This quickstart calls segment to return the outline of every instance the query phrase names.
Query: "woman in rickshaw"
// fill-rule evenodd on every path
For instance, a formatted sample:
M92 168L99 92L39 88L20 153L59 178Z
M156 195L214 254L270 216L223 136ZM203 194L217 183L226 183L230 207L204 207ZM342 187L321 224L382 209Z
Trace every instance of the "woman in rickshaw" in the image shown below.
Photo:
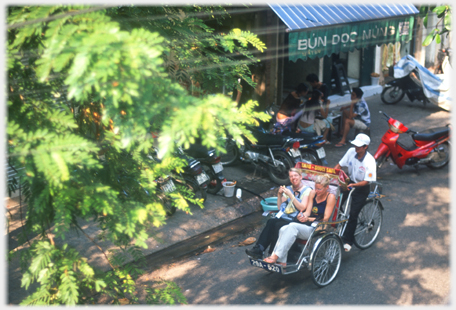
M291 168L289 171L289 177L291 185L286 187L284 186L279 187L277 203L278 213L275 217L268 220L258 239L258 241L252 249L246 249L245 252L250 256L254 258L262 259L264 250L269 247L269 255L271 254L277 240L280 228L285 225L289 224L300 211L304 211L310 201L309 199L309 195L312 189L304 184L302 180L302 175L300 170L296 168Z
M291 247L297 238L307 240L314 229L311 225L313 222L318 221L328 222L335 206L336 198L334 194L328 192L330 180L330 176L326 174L317 176L315 183L315 190L312 190L309 196L309 202L313 202L312 207L307 207L304 212L301 211L296 217L296 221L284 226L280 229L279 236L276 246L274 248L272 255L262 260L267 263L275 263L286 266L288 252Z

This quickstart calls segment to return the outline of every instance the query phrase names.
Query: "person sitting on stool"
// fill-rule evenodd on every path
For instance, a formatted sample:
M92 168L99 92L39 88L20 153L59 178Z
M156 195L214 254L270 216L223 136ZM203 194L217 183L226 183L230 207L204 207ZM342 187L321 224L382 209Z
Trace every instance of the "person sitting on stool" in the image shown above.
M346 145L346 140L349 130L353 127L356 129L364 130L369 128L371 122L370 117L370 113L366 102L363 97L364 92L359 87L355 87L352 91L351 96L351 102L349 106L342 107L340 110L342 111L342 122L341 131L342 138L339 143L336 144L335 147L341 147Z
M322 99L323 101L323 110L326 112L322 114L319 110L316 113L316 117L315 122L318 127L322 128L323 136L324 141L325 139L325 144L330 144L327 138L327 136L331 127L331 120L327 118L329 111L330 100L328 98L330 93L329 89L325 83L319 81L318 75L312 73L306 76L306 81L312 86L312 92L317 91L321 92L323 95Z

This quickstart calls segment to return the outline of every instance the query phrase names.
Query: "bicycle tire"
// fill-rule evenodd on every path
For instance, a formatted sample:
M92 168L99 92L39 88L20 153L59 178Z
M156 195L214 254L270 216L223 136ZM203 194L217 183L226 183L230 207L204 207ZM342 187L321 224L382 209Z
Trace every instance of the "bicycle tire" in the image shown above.
M342 245L339 238L333 235L328 235L330 236L322 237L323 239L317 247L313 255L311 267L311 276L313 281L315 285L319 287L323 287L329 285L335 278L340 268L342 255Z
M364 205L361 209L358 216L357 225L354 235L354 243L358 248L363 250L368 248L373 245L377 238L381 229L383 221L383 217L382 213L383 207L381 202L377 199L368 199Z

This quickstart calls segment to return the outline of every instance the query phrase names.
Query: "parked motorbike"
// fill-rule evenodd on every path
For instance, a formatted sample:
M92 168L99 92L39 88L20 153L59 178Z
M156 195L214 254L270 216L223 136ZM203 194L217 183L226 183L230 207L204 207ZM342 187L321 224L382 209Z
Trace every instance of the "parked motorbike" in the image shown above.
M189 155L193 157L197 160L201 162L203 169L209 177L209 181L207 187L207 192L211 194L215 194L219 192L222 188L222 182L225 178L223 172L223 166L221 163L221 156L216 155L215 149L208 149L200 143L202 142L198 140L196 143L191 145L185 152Z
M141 183L138 179L123 173L119 173L117 177L117 185L121 188L121 192L124 197L128 199L132 194L144 196L142 198L143 202L149 200L150 192L144 188ZM158 184L159 191L155 191L162 204L164 208L167 215L170 216L175 213L177 208L172 204L169 194L176 190L172 176L166 176L158 178L153 181Z
M395 104L402 100L406 94L410 101L416 100L421 101L425 105L431 101L426 97L420 79L421 79L419 70L416 69L410 70L409 74L404 76L400 78L397 78L389 82L385 85L381 94L381 100L386 104Z
M182 149L178 147L174 155L184 160L187 164L183 168L183 172L179 172L173 171L174 177L171 178L174 184L183 186L191 190L194 194L196 199L201 199L205 201L207 197L207 189L208 185L209 177L204 171L200 162L197 160L185 154ZM153 148L150 155L153 159L159 162L161 160L157 157L158 151L156 148ZM163 189L166 193L168 191L166 189L172 190L172 185L170 184ZM164 183L162 180L159 184Z
M381 168L387 159L391 158L396 165L401 169L405 165L411 165L415 167L422 164L434 169L443 167L448 164L450 157L450 128L448 124L446 127L433 128L420 132L416 132L411 130L400 122L392 118L385 113L381 111L386 118L389 128L382 138L382 141L377 150L374 156L377 164L377 169ZM411 140L408 144L398 141L399 136L404 133L410 133Z
M328 165L325 152L323 146L325 142L322 135L318 135L315 133L306 132L302 132L298 133L287 130L282 133L282 136L285 136L297 139L300 139L300 144L299 149L301 153L301 160L308 163L320 165ZM272 105L263 112L271 116L271 120L268 122L260 122L259 128L264 132L269 132L272 128L275 122L275 115L278 110L278 106L274 111L274 105Z
M292 138L300 139L300 144L299 148L301 155L302 161L307 163L319 165L328 165L326 158L326 154L323 146L325 142L322 135L318 135L314 133L305 132L295 133L288 131L282 134Z
M252 133L257 140L257 144L252 144L246 137L242 146L238 148L235 141L226 137L225 144L227 154L222 154L222 164L227 166L232 165L238 161L259 165L267 169L269 176L273 182L281 185L289 183L288 170L294 166L296 162L302 161L301 154L299 150L300 144L300 139L292 138L263 132L258 130L252 129Z
M209 177L203 169L201 163L197 160L192 157L185 154L181 147L177 147L177 152L174 154L178 157L184 159L187 163L183 170L185 170L180 174L185 182L186 185L192 189L196 196L195 198L203 199L203 203L207 197L207 193L208 183L210 179Z
M175 181L171 176L164 176L166 177L161 177L155 180L154 182L159 186L160 190L158 194L159 199L161 200L162 204L164 207L167 215L170 216L174 214L176 212L177 208L172 204L171 200L168 195L176 190Z

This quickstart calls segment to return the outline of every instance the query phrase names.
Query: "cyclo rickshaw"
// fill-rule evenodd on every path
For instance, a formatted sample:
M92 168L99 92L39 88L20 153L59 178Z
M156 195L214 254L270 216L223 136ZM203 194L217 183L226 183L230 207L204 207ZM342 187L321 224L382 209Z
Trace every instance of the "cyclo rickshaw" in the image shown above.
M347 190L349 179L343 170L299 162L294 167L301 169L304 183L314 189L315 187L314 180L318 174L328 174L331 178L328 191L335 194L337 200L329 222L312 222L313 231L308 240L296 240L299 251L297 252L290 249L286 266L264 262L260 259L254 259L249 256L251 265L273 272L284 274L289 274L297 272L305 265L310 272L313 282L319 287L323 287L331 283L336 277L340 267L343 249L342 237L347 224L350 212L351 196L356 189L352 187L345 202L342 207L342 190ZM355 232L354 244L361 249L366 249L374 243L379 234L382 224L382 214L383 206L379 199L383 197L381 183L377 182L371 182L371 191L364 205L360 211ZM273 216L277 209L277 197L265 198L267 204L271 206L275 204L275 211L270 211L269 216Z

